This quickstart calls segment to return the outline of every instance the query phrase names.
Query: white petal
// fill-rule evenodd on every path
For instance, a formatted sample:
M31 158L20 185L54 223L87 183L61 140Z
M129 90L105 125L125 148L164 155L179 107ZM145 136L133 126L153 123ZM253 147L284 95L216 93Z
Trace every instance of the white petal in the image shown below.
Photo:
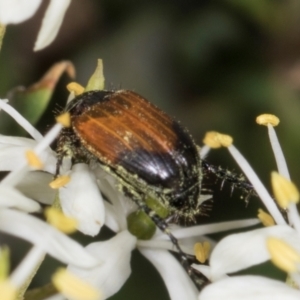
M201 273L210 281L212 281L211 276L211 268L209 266L205 265L200 265L192 264L192 267Z
M161 238L162 235L166 235L166 234L157 229L154 235L151 240L138 240L137 245L139 249L140 247L144 248L162 250L176 251L178 250L174 249L174 245L171 241L170 238L166 239L167 240ZM205 242L203 241L209 242L212 248L216 245L216 242L210 238L206 236L200 236L196 237L193 237L181 239L179 239L179 243L183 252L187 254L193 255L195 254L194 249L194 245L199 242ZM173 228L174 226L173 224L170 226L171 232L173 232ZM176 225L176 227L180 227L178 226Z
M170 227L172 234L179 240L183 251L187 254L194 255L194 247L195 243L200 242L208 241L211 245L211 249L215 247L216 242L204 235L219 232L256 225L261 222L257 219L247 219L245 220L230 221L224 222L216 223L186 227L175 226L171 223ZM169 240L168 236L160 231L157 231L155 237L151 241L152 242L155 238L157 247L155 248L166 248L159 240ZM151 242L149 241L139 241L139 246ZM174 250L174 247L171 243L171 247L169 247L169 250Z
M300 299L300 291L296 289L292 288L288 286L282 282L274 280L259 276L235 276L237 277L226 278L218 281L204 288L204 289L199 296L199 300L218 300L222 299L231 300L281 300L295 300Z
M47 9L46 13L42 22L42 26L38 34L34 49L35 51L40 50L45 47L49 45L55 38L61 25L66 11L71 1L72 0L51 0L51 1Z
M105 225L110 229L115 232L117 232L121 231L120 227L119 227L117 214L115 213L113 205L109 203L106 201L104 201L105 209Z
M0 201L0 207L13 207L28 212L35 212L40 210L40 206L37 202L30 199L21 194L20 192L12 188L3 186L0 186L0 196L1 194Z
M178 239L182 239L190 237L200 237L204 235L221 232L239 228L250 227L258 224L261 222L257 219L244 219L246 220L229 221L209 224L203 225L197 225L188 227L172 226L171 227L172 234ZM162 239L169 239L168 235L162 234L156 238Z
M93 236L98 234L105 221L105 210L103 200L98 188L95 177L86 164L78 164L73 166L70 176L71 176L71 181L64 187L59 190L59 194L63 211L67 215L76 218L79 222L78 229L85 234Z
M27 138L13 137L8 136L0 135L0 171L11 171L17 169L21 165L25 163L25 151L32 148L36 145L36 141Z
M153 264L158 271L162 277L165 283L169 293L171 300L179 300L186 299L190 300L197 299L198 295L198 291L188 275L181 265L168 251L160 250L148 250L144 249L139 249L142 254Z
M117 215L118 225L121 230L127 230L127 221L126 216L132 212L137 210L137 206L132 200L127 198L117 190L117 183L115 179L100 167L99 167L94 170L94 172L98 180L98 185L103 193L108 199L112 203L114 212Z
M104 299L108 298L118 292L128 278L131 272L130 262L132 250L135 248L136 242L136 238L127 231L122 231L110 240L103 242L96 242L91 244L86 247L86 250L94 256L104 261L102 265L96 268L90 269L81 269L77 268L72 265L68 266L69 271L81 278L95 287L100 289L103 294Z
M51 205L53 202L57 191L49 187L49 183L53 180L53 175L45 172L35 171L31 171L33 172L28 172L16 186L16 188L28 197L37 201L44 204Z
M116 232L127 230L127 215L133 211L137 210L137 207L134 202L127 198L118 191L117 186L116 180L110 175L105 172L100 166L93 171L97 178L97 182L99 187L101 191L105 196L111 203L105 202L106 215L105 224L108 227L113 231Z
M25 156L25 152L36 147L38 143L34 140L26 138L12 137L0 135L0 171L12 171L18 169L21 165L26 163ZM54 152L49 148L45 149L39 156L39 157L43 163L43 169L48 172L54 174L56 165L56 158Z
M221 277L225 274L235 272L266 261L271 258L267 250L266 245L266 238L270 236L282 238L286 240L298 250L300 243L300 239L296 231L291 228L292 227L280 225L250 231L245 233L233 234L226 237L219 242L212 252L210 259L210 263L213 281Z
M2 147L6 147L7 145L14 146L22 146L30 148L32 148L36 145L36 141L30 138L18 137L2 135L0 133L0 150Z
M152 239L148 240L138 240L137 243L137 247L140 249L138 250L146 249L160 250L177 251L175 250L174 249L174 244L169 240L160 240L156 239L156 232L155 234ZM181 240L180 242L181 248L182 248L185 253L186 247L182 247ZM157 232L158 230L155 231Z
M0 170L3 171L12 171L17 169L20 165L24 165L26 162L25 155L25 151L30 149L26 148L17 146L7 146L5 147L1 147L0 152L0 159L1 157L0 164Z
M5 25L10 24L14 24L22 22L28 19L35 13L41 2L41 0L0 0L0 23L1 23Z
M65 263L71 263L80 267L93 267L100 264L100 262L92 256L79 244L70 238L46 223L30 215L9 209L0 209L0 231L13 235L26 240L34 244L41 245L44 247L44 251L48 253L55 258Z

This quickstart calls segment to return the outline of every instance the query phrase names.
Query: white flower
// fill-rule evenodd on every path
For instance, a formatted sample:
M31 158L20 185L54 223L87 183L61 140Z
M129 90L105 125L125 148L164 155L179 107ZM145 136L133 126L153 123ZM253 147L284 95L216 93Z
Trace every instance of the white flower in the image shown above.
M139 241L126 230L122 230L113 238L105 242L101 242L93 243L87 246L86 250L92 254L99 253L104 261L103 265L90 269L75 267L69 264L69 270L80 278L101 290L105 299L116 293L123 285L131 273L130 262L131 254L132 250L138 247L141 253L153 263L160 273L168 289L171 299L183 299L183 295L190 299L197 299L198 291L187 274L180 264L167 250L171 250L172 246L169 242L165 243L160 242L154 239L148 241L142 242L143 246L140 246Z
M48 224L30 215L15 210L0 208L0 231L25 239L35 245L38 245L45 253L49 253L53 257L66 263L71 263L83 267L91 267L99 264L100 262L84 250L81 245Z
M177 251L166 234L161 232L157 229L155 234L150 240L139 240L129 233L127 225L127 216L137 209L136 205L117 191L115 181L99 167L91 169L86 164L78 164L73 166L72 170L66 173L64 165L62 169L62 175L69 174L71 181L59 189L59 195L63 211L79 220L79 229L85 233L93 235L97 234L103 223L117 234L109 241L92 243L86 247L86 252L102 261L102 265L92 265L83 259L80 265L76 262L69 261L69 270L102 292L105 298L109 297L118 291L127 279L131 272L130 263L131 253L134 248L138 248L141 253L152 262L162 277L168 289L171 299L198 299L198 290L182 266L168 251ZM29 124L8 105L0 102L0 106L12 115L31 135L35 140L6 137L0 138L0 159L2 150L3 157L10 161L3 165L4 170L15 170L8 177L4 179L3 183L16 186L26 195L45 203L51 203L50 193L47 188L44 195L40 187L47 182L49 174L36 171L28 173L28 167L23 170L27 164L23 156L25 150L35 149L43 163L43 169L51 173L55 173L56 160L55 156L49 145L58 133L53 134L49 133L52 139L44 138ZM203 240L211 240L204 236L208 234L258 224L258 219L237 221L183 228L176 226L171 227L172 233L179 241L180 247L185 253L194 255L193 245L197 242ZM44 245L40 245L30 257L39 257L36 252L45 253ZM103 202L98 189L112 202ZM12 151L17 158L15 163L10 155ZM51 255L55 255L54 251L55 247L51 246ZM35 192L34 184L39 187ZM35 234L25 233L31 237ZM68 250L73 251L72 245ZM55 240L60 240L56 235ZM40 233L46 231L41 229ZM46 245L51 242L47 240Z
M280 175L272 176L272 183L274 189L281 199L276 199L279 205L283 205L282 209L287 209L287 218L285 219L272 198L255 173L247 161L236 148L232 145L227 146L230 152L236 160L255 189L256 192L269 211L272 218L268 218L268 224L272 223L273 217L273 226L242 233L230 235L221 240L214 249L211 254L209 266L194 265L195 268L206 275L213 283L206 287L199 295L200 300L225 298L230 300L241 299L299 299L300 295L300 291L286 284L259 276L236 276L228 277L229 274L239 271L264 262L271 259L275 265L288 273L293 285L299 288L300 284L300 219L297 211L295 202L299 201L299 193L296 188L289 180L289 172L280 145L273 127L279 123L279 119L271 115L260 115L258 124L268 126L269 135Z
M106 226L117 233L115 237L105 242L98 242L90 244L85 249L94 255L99 254L104 261L103 265L104 269L100 266L89 270L76 267L69 265L69 270L76 275L102 291L106 299L118 291L127 279L131 272L130 263L131 251L136 247L156 267L163 279L169 291L170 298L174 300L181 299L197 299L198 292L194 284L182 266L168 251L174 251L174 246L166 235L158 230L151 240L138 240L129 233L127 226L127 218L128 214L136 209L136 205L116 191L114 180L99 168L96 171L100 188L112 203L105 202L106 212ZM177 226L172 232L179 240L182 250L193 255L193 247L196 241L203 239L203 235L207 233L217 232L234 228L258 224L257 220L246 220L244 221L228 222L217 224L212 224L205 226L195 226L188 228L181 228Z
M9 295L9 297L3 296L6 299L15 299L15 293L19 289L31 278L39 264L47 253L57 259L65 263L71 263L80 267L94 267L100 265L101 261L90 254L79 244L53 227L37 218L27 214L29 212L34 212L40 210L40 205L36 202L17 191L15 187L30 170L30 160L26 162L24 149L29 150L31 147L30 157L42 162L47 165L47 155L52 155L49 151L49 146L59 132L62 127L60 124L56 124L48 133L47 135L38 141L20 140L4 137L0 146L2 158L8 159L11 152L15 154L18 159L14 161L14 157L10 157L10 161L6 162L5 166L13 170L0 182L0 231L26 240L33 244L33 246L26 256L5 281L1 277L0 282L1 295ZM7 109L7 104L0 100L0 106ZM11 150L19 147L19 152ZM5 146L8 140L10 144ZM7 147L12 151L7 151ZM11 209L16 208L17 210Z
M236 234L229 235L220 241L213 250L210 257L210 265L209 278L211 281L215 281L223 277L227 274L233 273L264 262L271 259L271 256L267 248L266 241L268 237L275 237L283 239L292 246L296 248L300 253L300 237L295 230L288 226L282 225L276 225L278 226L273 226ZM194 266L200 271L202 270L202 266ZM207 276L207 271L205 271Z
M45 138L17 112L4 101L0 100L0 107L12 116L35 140L18 137L11 137L0 135L0 171L15 171L4 179L2 183L13 185L26 196L45 204L51 204L54 200L56 191L50 188L49 184L55 174L57 161L55 152L49 146L57 136L61 128L61 124L56 124L54 128L49 132ZM104 223L105 213L103 201L93 174L88 169L85 164L74 166L69 175L71 179L69 184L59 189L59 193L61 200L61 205L63 210L67 215L75 218L78 222L78 229L84 233L93 236L98 234ZM31 149L35 149L36 153L39 153L39 159L43 162L42 170L46 172L37 171L27 172L25 177L23 172L17 171L27 166L25 152Z
M99 168L96 173L101 189L109 198L113 204L105 203L106 209L106 225L117 233L115 237L105 242L97 242L87 246L86 250L93 254L99 252L104 260L105 269L99 268L95 268L88 270L69 265L69 270L92 285L101 290L105 299L116 293L120 289L131 273L130 262L131 253L134 248L138 247L142 254L144 254L143 249L152 263L155 257L156 264L161 264L165 272L165 277L163 278L167 285L172 299L181 299L178 294L173 296L171 286L177 286L178 290L181 290L181 296L184 292L190 300L197 299L197 291L191 280L178 261L177 262L167 250L172 250L173 246L170 241L161 241L155 238L147 241L139 241L128 232L126 216L137 207L129 200L116 191L114 181L101 170ZM171 277L169 276L177 265L176 281L170 281ZM151 251L154 251L152 256Z
M38 34L34 49L35 51L40 50L49 45L55 38L61 25L63 18L71 0L51 0L46 12L46 13L42 22L42 26ZM42 0L0 0L0 23L4 25L13 24L17 24L22 22L32 17L42 2Z

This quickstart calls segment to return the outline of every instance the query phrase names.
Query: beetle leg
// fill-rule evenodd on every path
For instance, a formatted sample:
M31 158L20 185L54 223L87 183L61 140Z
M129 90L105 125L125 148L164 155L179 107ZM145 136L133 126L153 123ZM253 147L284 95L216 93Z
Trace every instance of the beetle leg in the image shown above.
M141 208L151 219L162 232L168 235L168 236L178 252L182 265L199 290L200 290L208 283L208 279L202 274L198 273L196 270L191 267L188 256L180 247L178 239L172 234L170 229L168 225L165 220L161 218L153 211L146 205L144 204Z
M71 144L72 146L72 140L74 139L74 135L72 131L68 128L63 128L61 133L57 141L56 153L57 157L56 169L55 176L53 177L57 178L60 174L60 170L63 163L63 159L68 156L70 157L74 156L72 154L72 149Z
M71 158L71 165L82 162L88 163L92 160L95 160L95 158L85 147L81 145L80 141L72 129L68 128L63 128L61 133L57 141L57 147L56 151L57 157L56 169L55 178L57 178L60 174L61 168L63 164L65 158Z
M179 254L182 265L188 274L199 290L201 290L209 281L205 276L197 271L191 267L188 256L181 248L178 240L172 233L168 225L166 220L157 215L155 211L148 207L143 198L137 193L128 187L126 187L126 184L123 184L121 189L124 195L128 197L137 204L140 210L147 214L148 216L162 232L166 234L169 238Z

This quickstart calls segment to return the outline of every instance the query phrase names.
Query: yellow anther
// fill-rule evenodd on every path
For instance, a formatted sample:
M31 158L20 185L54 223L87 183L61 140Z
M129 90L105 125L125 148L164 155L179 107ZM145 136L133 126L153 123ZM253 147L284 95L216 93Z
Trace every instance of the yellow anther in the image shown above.
M70 93L72 92L77 96L83 93L84 91L84 87L79 84L75 82L72 82L67 85L67 88Z
M207 132L203 140L203 143L208 146L212 148L220 148L221 146L221 145L218 139L218 132L212 131L208 132Z
M293 183L282 176L278 173L274 171L274 172L271 173L271 181L275 198L280 206L281 208L286 209L291 202L294 203L298 203L299 201L299 192L297 188Z
M212 148L219 148L223 146L224 147L229 147L233 142L233 140L231 136L219 133L214 131L209 131L211 132L207 132L203 140L204 144Z
M233 141L233 138L231 136L223 134L219 134L219 138L220 142L223 147L230 147L228 146L232 145Z
M0 282L1 300L13 300L17 299L17 290L15 286L13 286L13 285L9 280L5 280L5 281Z
M73 218L65 216L61 211L52 207L50 207L45 209L45 215L47 220L50 224L66 234L69 234L75 232L77 228L77 224L78 224L77 220Z
M77 300L97 300L102 299L100 292L89 284L83 281L65 269L61 268L52 276L52 281L57 290L65 296L72 299Z
M206 241L202 243L196 243L194 246L194 252L197 260L201 263L205 263L209 256L210 249L211 247L209 242Z
M258 217L264 226L266 227L275 225L275 222L271 215L267 213L261 209L259 209L258 212Z
M53 189L58 189L64 186L71 180L70 176L64 175L62 176L60 176L56 178L56 179L49 183L49 186Z
M264 125L267 126L269 124L275 127L276 126L278 125L280 121L279 118L272 114L263 114L256 117L256 123L260 125Z
M71 123L70 114L71 113L67 112L65 113L64 113L56 117L56 122L61 124L62 126L66 127L70 127Z
M29 166L36 169L41 169L43 168L43 164L37 155L31 150L27 150L29 151L26 151L25 155Z
M271 237L267 239L267 247L271 257L272 262L278 267L283 270L289 273L298 271L297 264L300 264L300 254L283 240L276 238Z

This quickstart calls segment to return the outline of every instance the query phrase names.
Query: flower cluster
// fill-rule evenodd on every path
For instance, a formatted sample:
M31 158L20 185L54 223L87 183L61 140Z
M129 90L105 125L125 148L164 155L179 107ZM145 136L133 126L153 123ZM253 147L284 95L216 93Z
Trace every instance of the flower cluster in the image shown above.
M43 137L23 118L11 107L5 101L0 100L0 108L8 113L20 123L34 139L30 139L2 136L0 135L1 171L12 171L0 182L0 191L1 195L0 206L0 231L13 235L30 242L33 246L29 252L15 270L10 275L7 267L2 270L2 275L0 281L1 298L7 300L15 300L18 294L21 299L38 267L46 254L48 254L61 261L67 264L71 263L79 267L84 267L91 268L99 265L101 261L91 255L79 244L64 234L53 226L44 222L37 218L28 214L41 211L41 205L32 199L38 199L45 203L53 201L54 195L50 188L42 190L42 186L38 183L48 181L50 175L45 172L54 171L55 156L49 146L62 128L62 124L58 123ZM2 262L1 266L8 265L8 259L7 250L2 249L0 255ZM97 290L93 290L94 294L99 295Z
M300 220L296 205L299 200L299 192L290 179L288 170L274 127L279 124L279 119L272 115L265 114L256 118L258 124L267 126L272 147L277 162L278 172L272 172L271 178L274 194L278 207L249 164L237 149L232 145L232 141L228 142L228 137L217 133L210 133L206 138L207 146L202 150L207 153L209 146L226 146L252 184L263 203L271 215L259 210L259 217L266 227L242 233L229 235L219 242L212 252L209 261L209 266L194 265L195 268L207 276L212 283L199 294L199 300L212 299L299 299L300 273L299 265L300 261ZM261 263L271 259L275 265L287 273L287 283L282 282L260 276L228 276L228 275ZM287 213L285 219L280 211Z
M271 115L262 115L257 118L258 124L267 126L271 143L277 164L278 172L273 172L271 177L276 203L243 156L232 144L232 138L215 132L208 133L204 141L205 145L201 150L201 157L206 156L210 148L225 146L241 168L270 214L260 210L257 218L183 228L177 225L170 225L171 233L178 239L181 249L186 253L194 256L202 263L209 261L208 265L194 264L193 268L205 275L209 282L203 290L199 292L191 279L180 264L169 251L177 251L166 235L157 229L153 237L147 240L142 240L131 234L128 225L128 216L138 208L134 203L118 192L115 180L98 166L91 167L84 163L72 165L71 161L64 160L60 170L61 176L53 180L56 175L57 156L50 146L64 126L71 126L68 114L58 117L57 123L44 137L25 119L4 100L0 100L0 109L10 115L32 138L24 138L0 135L0 171L10 172L0 183L0 231L24 239L32 244L32 247L12 273L9 269L9 249L5 247L0 248L0 290L1 300L21 299L45 256L50 255L68 266L64 269L58 270L53 276L52 281L58 293L50 299L73 299L96 300L109 298L119 290L131 274L130 262L132 250L136 248L154 265L165 282L171 299L200 299L300 299L300 220L296 205L300 199L297 188L292 184L284 157L274 129L279 122L278 118ZM0 0L0 47L6 25L23 22L33 16L41 4L43 0ZM50 0L34 49L39 50L50 44L57 34L71 0ZM237 275L232 274L264 262L270 259L276 266L287 273L287 283L281 282L261 276ZM76 230L91 236L97 236L104 225L116 233L114 237L106 241L92 243L84 247L66 235ZM71 90L70 100L75 94L94 89L103 89L104 82L101 62L97 75L93 76L85 89L74 84ZM229 235L218 243L207 237L208 234L257 225L261 221L266 227ZM51 207L45 210L46 222L35 217L30 213L41 213L42 205Z
M55 207L60 206L67 220L62 221L58 213L46 212L47 219L52 226L27 214L10 208L8 217L1 217L0 230L25 238L34 244L31 254L25 257L19 269L27 268L18 276L13 275L17 270L6 279L13 287L15 291L23 287L26 281L33 276L33 272L46 253L67 264L68 273L76 277L75 282L81 278L93 291L91 299L105 299L116 293L120 289L131 273L130 262L132 250L136 248L157 268L165 283L172 299L197 299L199 293L192 281L181 265L168 251L174 251L174 246L164 233L157 230L154 236L148 240L139 240L128 231L127 216L136 209L135 204L117 191L115 181L99 167L91 167L83 163L77 164L72 166L68 160L64 161L61 169L62 175L53 181L52 179L55 174L57 161L56 156L49 146L58 134L63 125L69 126L68 115L57 118L58 122L48 134L44 137L31 126L26 120L4 101L0 101L0 108L8 113L31 135L33 139L16 137L0 136L2 171L12 171L1 181L1 186L6 189L13 190L15 194L8 194L7 201L11 206L16 193L21 197L20 203L25 207L25 203L30 202L33 208L25 210L27 212L40 211L40 206L38 202ZM251 219L188 227L172 226L172 233L179 240L182 250L187 253L193 255L195 242L210 241L214 248L215 242L205 237L207 234L255 225L259 223L259 219ZM92 243L84 248L54 228L59 228L68 234L74 227L85 234L93 236L97 235L104 224L117 234L108 241ZM64 273L59 272L53 277L53 282L63 297L80 299L81 292L74 288L78 284L60 283L69 280ZM18 214L18 220L11 226L12 214ZM103 201L102 193L111 201ZM71 291L65 290L65 286L74 287ZM209 251L205 251L204 260L206 260ZM60 199L58 204L54 199Z

